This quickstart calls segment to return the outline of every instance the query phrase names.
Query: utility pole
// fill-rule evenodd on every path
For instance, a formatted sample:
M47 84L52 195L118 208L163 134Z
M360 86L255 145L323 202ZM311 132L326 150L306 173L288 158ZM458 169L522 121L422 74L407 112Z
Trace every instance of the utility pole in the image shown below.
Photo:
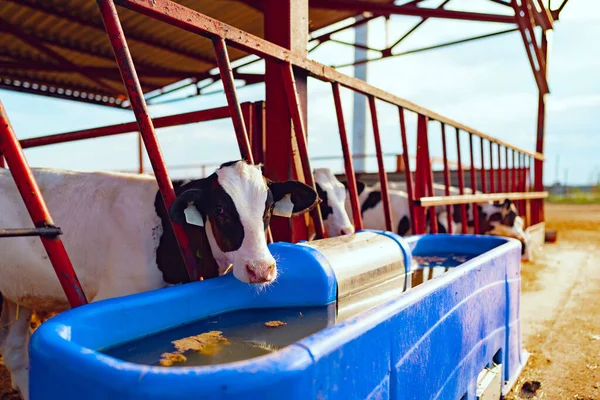
M354 91L353 103L354 107L353 118L353 143L354 165L356 172L365 172L366 161L366 157L355 157L358 155L365 155L367 150L366 145L366 96ZM355 43L361 45L368 46L368 22L354 28L355 32ZM354 76L359 79L367 81L367 62L354 66ZM367 58L367 50L355 46L354 55L355 61L363 60Z

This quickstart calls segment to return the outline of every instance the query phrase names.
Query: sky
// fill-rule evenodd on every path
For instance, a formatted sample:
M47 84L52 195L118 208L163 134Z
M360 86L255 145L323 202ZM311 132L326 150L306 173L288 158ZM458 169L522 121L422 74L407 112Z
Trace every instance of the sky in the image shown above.
M368 65L367 81L372 85L490 135L531 151L535 149L538 92L520 35L510 34L435 50L373 62ZM545 184L551 184L557 180L573 185L596 183L600 178L600 45L600 2L596 0L571 0L565 8L552 33L548 69L551 94L547 98ZM135 120L131 111L0 90L0 98L20 139ZM173 177L198 176L200 164L217 164L240 157L230 119L157 130L158 136L167 165ZM30 165L79 170L135 170L137 166L137 136L130 134L25 150ZM330 85L310 78L308 116L309 154L313 157L342 155ZM445 20L429 20L397 48L397 52L507 29L507 25ZM151 115L155 117L226 105L226 99L222 93L150 106ZM377 103L384 153L402 152L397 113L393 106ZM331 65L339 65L353 61L354 48L327 42L309 55L312 59ZM460 10L506 12L502 6L479 0L456 0L446 8ZM395 16L389 24L389 41L393 42L419 20L413 17ZM385 26L381 20L369 23L369 46L379 48L385 45ZM241 101L264 100L264 86L260 84L237 90ZM341 89L348 131L352 132L353 97L347 89ZM432 156L441 156L438 125L433 122L429 125ZM415 153L415 116L407 115L409 154ZM342 160L326 161L314 159L313 167L328 166L338 172L342 171ZM375 153L369 119L367 123L367 154ZM339 40L354 41L352 30L335 36ZM386 168L393 172L396 160L390 156L386 161ZM376 171L375 159L366 163L369 171ZM354 67L344 67L339 71L352 76ZM455 141L449 140L449 154L455 154ZM260 72L262 65L245 69L250 72ZM436 6L440 0L423 2L428 6ZM467 146L467 137L462 137L460 147Z

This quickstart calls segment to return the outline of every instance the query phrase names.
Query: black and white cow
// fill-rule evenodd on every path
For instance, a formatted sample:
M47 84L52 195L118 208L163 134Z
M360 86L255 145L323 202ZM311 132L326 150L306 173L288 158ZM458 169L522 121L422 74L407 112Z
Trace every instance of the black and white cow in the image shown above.
M528 243L529 239L525 233L523 219L519 216L517 208L509 199L500 204L488 202L478 204L480 231L485 234L511 237L519 239L523 244L523 260L530 259L530 247ZM319 173L319 183L324 189L324 195L319 192L321 198L335 197L335 202L325 201L321 204L322 213L328 217L337 213L338 217L328 223L333 225L337 221L344 221L347 215L348 222L353 221L351 205L349 199L346 182L340 182L328 168L320 168ZM357 186L364 228L369 229L385 230L385 222L380 184L368 186L363 182L357 180ZM410 211L405 182L389 182L389 192L392 211L392 223L395 232L403 236L412 233L410 217ZM438 232L443 233L449 232L446 206L435 206L438 222ZM452 233L462 233L461 205L454 205L451 210ZM467 233L474 233L474 218L471 204L465 204L468 224ZM434 183L433 187L435 196L443 196L447 193L444 185ZM330 236L337 236L336 232L340 232L340 224L328 230ZM450 195L456 195L460 193L458 188L449 187ZM426 213L427 231L430 232L429 221L429 213ZM464 194L472 194L471 188L465 188ZM341 192L341 186L346 187L345 191ZM344 209L339 205L344 200ZM328 188L337 187L335 191ZM324 220L327 227L328 221Z
M346 197L346 188L335 176L329 168L318 168L314 170L315 185L320 199L321 199L320 208L327 236L332 237L347 235L354 233L354 227L345 209Z
M265 232L272 214L300 215L318 204L317 192L299 181L272 182L264 177L260 168L242 161L224 163L216 172L204 179L174 183L177 197L170 210L166 210L159 194L155 177L141 175L100 172L86 173L34 168L33 173L55 222L63 231L62 239L88 299L94 301L156 289L188 280L169 220L169 216L193 234L199 227L186 223L186 218L196 218L194 223L204 225L209 246L221 275L231 266L234 276L242 282L264 284L274 281L277 275L276 263L267 246ZM11 373L13 388L19 389L24 397L28 398L28 343L32 310L44 312L59 312L69 308L66 299L39 239L35 237L0 238L0 346L5 364ZM8 170L0 169L0 227L31 227L30 218ZM192 234L190 245L194 251L195 238Z

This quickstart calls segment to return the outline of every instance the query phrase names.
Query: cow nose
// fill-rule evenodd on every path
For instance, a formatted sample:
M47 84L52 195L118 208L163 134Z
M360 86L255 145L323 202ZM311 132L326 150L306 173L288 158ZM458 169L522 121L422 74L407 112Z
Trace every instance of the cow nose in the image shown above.
M341 234L339 235L350 235L354 233L354 228L352 227L346 227L341 229Z
M246 267L246 272L248 277L249 283L266 283L274 281L276 277L277 273L276 268L276 264L272 264L265 268L257 268L253 267L246 263L245 269Z

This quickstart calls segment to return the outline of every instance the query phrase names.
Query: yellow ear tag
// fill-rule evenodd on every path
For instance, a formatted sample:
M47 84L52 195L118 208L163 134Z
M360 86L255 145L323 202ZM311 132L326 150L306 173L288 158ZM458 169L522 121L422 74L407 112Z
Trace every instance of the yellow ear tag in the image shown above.
M194 225L202 227L204 226L204 222L202 217L201 215L193 204L192 202L184 211L185 216L188 224Z
M275 203L273 211L273 215L288 218L292 217L292 213L294 206L291 200L291 195L287 193L282 199Z

